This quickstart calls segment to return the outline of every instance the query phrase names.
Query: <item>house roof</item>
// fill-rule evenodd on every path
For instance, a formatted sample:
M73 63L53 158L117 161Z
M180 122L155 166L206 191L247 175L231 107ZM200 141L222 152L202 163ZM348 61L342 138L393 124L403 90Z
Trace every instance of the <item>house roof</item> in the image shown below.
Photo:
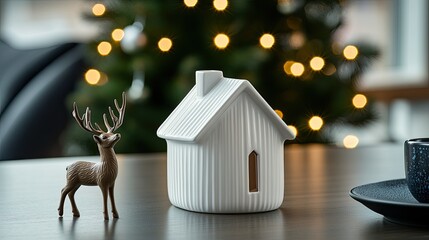
M294 135L283 121L273 110L268 104L248 81L228 78L224 78L221 71L197 71L197 80L195 85L181 102L157 130L158 137L171 140L194 142L201 138L210 126L216 123L216 122L241 93L245 92L249 94L254 101L266 115L276 127L284 139L294 139ZM209 86L200 86L205 82Z

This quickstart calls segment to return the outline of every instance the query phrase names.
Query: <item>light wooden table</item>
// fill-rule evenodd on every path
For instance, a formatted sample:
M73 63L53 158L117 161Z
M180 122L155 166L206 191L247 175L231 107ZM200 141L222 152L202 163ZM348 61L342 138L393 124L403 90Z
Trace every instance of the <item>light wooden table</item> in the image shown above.
M404 177L403 154L402 145L382 145L374 147L364 147L352 150L317 145L301 146L287 146L285 156L285 198L280 210L259 214L225 215L204 214L185 211L171 206L167 197L166 178L166 154L130 155L120 155L119 160L120 170L115 189L120 220L104 221L102 213L102 195L98 187L81 187L76 194L76 200L81 214L81 218L72 218L69 200L66 200L64 218L58 218L57 210L61 189L65 183L65 167L72 162L77 160L98 161L98 157L89 157L38 159L0 162L0 239L245 239L412 239L429 239L429 230L409 227L393 224L349 197L348 191L355 186L368 183Z

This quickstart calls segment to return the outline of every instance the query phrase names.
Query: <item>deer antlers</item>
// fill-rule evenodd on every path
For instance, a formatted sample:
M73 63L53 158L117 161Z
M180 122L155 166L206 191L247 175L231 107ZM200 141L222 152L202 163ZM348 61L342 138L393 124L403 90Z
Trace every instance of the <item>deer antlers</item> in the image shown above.
M107 129L107 132L101 129L97 123L94 123L95 129L92 125L91 120L91 110L87 106L85 113L80 117L77 106L76 102L73 103L73 110L72 114L75 119L81 128L87 131L97 135L104 133L112 133L116 130L122 125L125 111L126 103L126 96L124 91L122 94L122 105L120 108L116 99L114 100L114 104L116 108L119 113L119 118L114 114L112 109L113 108L109 107L109 113L113 123L112 127L108 121L105 112L103 115L103 120L105 125Z

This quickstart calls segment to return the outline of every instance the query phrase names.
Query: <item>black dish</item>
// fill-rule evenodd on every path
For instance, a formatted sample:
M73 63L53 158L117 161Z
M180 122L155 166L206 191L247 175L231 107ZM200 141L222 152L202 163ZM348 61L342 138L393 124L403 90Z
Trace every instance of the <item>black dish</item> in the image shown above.
M401 224L426 227L429 226L429 204L424 203L420 203L413 197L408 189L407 184L405 179L397 179L364 185L353 188L349 193L352 198L360 202L371 210L384 216L389 221Z

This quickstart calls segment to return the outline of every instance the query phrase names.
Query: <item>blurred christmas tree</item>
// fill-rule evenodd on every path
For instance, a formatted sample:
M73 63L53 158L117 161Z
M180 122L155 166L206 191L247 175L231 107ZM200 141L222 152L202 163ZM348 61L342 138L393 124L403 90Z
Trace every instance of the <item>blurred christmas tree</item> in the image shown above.
M362 44L340 46L334 42L333 35L341 24L342 6L339 0L248 0L219 0L209 1L187 0L128 0L96 3L88 17L99 22L104 30L97 40L88 45L88 55L93 68L87 71L85 78L70 99L77 99L80 106L91 106L94 120L100 122L100 117L114 97L119 98L122 91L127 91L129 100L124 124L121 129L123 138L117 145L118 152L144 152L165 151L165 142L156 136L156 129L192 87L196 70L209 69L223 70L225 76L248 79L277 112L297 133L297 143L330 141L322 134L324 126L343 124L362 125L374 117L364 95L356 93L356 81L371 58L376 55L376 51ZM96 152L92 139L77 129L78 125L72 124L67 135L70 146L79 146L79 153Z

